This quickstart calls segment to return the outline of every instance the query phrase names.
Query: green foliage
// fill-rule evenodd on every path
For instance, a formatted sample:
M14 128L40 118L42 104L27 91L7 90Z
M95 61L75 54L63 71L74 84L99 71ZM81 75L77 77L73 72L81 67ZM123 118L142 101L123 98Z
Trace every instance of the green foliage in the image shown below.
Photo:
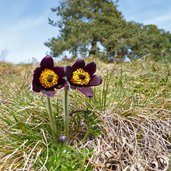
M121 12L117 8L117 1L115 2L108 0L86 0L88 1L80 0L65 0L67 1L62 1L58 7L52 9L59 17L57 21L49 19L49 22L51 25L59 28L60 32L59 36L51 38L45 45L49 47L53 56L59 57L65 51L71 52L72 56L76 57L81 54L80 56L95 55L106 61L112 61L117 58L122 59L126 56L131 59L135 59L143 57L150 57L155 60L162 60L164 56L170 59L171 53L171 34L168 32L158 28L156 25L145 25L134 22L129 22L124 19ZM102 46L104 50L102 53L98 44Z
M82 0L78 0L72 1L68 0L66 1L62 1L59 7L53 8L53 12L57 13L58 16L60 16L60 21L56 21L57 25L54 20L50 20L50 25L56 25L60 28L60 36L56 38L52 38L49 42L45 43L51 50L54 56L58 56L60 54L65 50L69 50L75 57L80 53L88 53L93 55L99 52L97 45L97 41L105 45L105 43L111 32L113 36L117 31L113 32L115 28L119 28L119 24L122 23L122 15L117 9L113 2L108 0L103 1L93 0L84 1ZM92 48L89 50L89 46Z
M67 171L84 170L86 164L86 171L91 171L92 169L92 165L88 163L87 162L89 158L92 154L92 150L90 149L80 149L80 151L73 147L68 145L63 145L59 144L58 146L51 145L49 148L48 155L49 157L46 163L46 168L50 171ZM45 159L47 154L47 151L44 151L42 154L41 158L39 159L40 161ZM38 161L35 166L35 170L37 167L37 169L41 168L41 162Z
M132 50L128 57L132 58L149 57L149 55L152 59L157 60L163 60L163 58L171 54L170 47L171 49L171 35L170 33L165 31L162 29L157 29L159 28L155 25L139 25L139 27L138 31L135 35L131 41L130 48Z

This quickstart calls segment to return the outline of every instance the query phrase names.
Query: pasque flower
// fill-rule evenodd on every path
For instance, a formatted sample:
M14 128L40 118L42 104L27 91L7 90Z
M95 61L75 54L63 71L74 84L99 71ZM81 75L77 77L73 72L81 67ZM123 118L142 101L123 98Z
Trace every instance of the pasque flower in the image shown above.
M65 86L66 82L66 81L63 77L65 76L64 67L54 66L54 62L51 56L45 56L40 63L40 67L37 67L34 71L32 83L32 90L35 92L41 92L50 97L54 96L55 92L55 88L59 89Z
M95 62L91 62L86 65L85 66L85 61L81 59L79 59L71 66L67 66L66 69L66 73L67 79L71 86L71 88L76 89L88 97L92 97L93 95L93 89L92 91L91 86L96 86L101 84L102 82L102 78L93 73L97 72L96 71L96 64Z

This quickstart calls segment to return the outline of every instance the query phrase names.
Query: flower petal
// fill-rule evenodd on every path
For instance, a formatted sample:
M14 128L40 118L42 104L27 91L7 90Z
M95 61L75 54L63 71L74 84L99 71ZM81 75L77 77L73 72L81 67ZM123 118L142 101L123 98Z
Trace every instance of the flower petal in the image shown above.
M73 71L74 71L79 68L84 68L85 65L85 61L82 59L77 59L76 61L72 66Z
M92 63L88 63L84 68L85 72L86 71L91 75L93 75L96 71L96 63L94 62L90 62Z
M37 67L34 71L32 83L32 90L36 92L40 92L41 90L39 79L41 72L41 68L39 67Z
M53 97L55 94L55 90L53 89L51 90L42 90L42 93L49 97Z
M40 63L41 68L45 69L46 68L53 68L54 66L54 62L52 57L50 56L45 56Z
M65 69L66 74L68 81L71 79L72 75L72 71L73 71L71 66L67 66Z
M54 87L58 89L59 89L63 88L66 84L66 80L63 78L59 80L59 83Z
M92 75L91 79L88 85L89 86L96 86L101 84L102 82L102 81L101 77L96 75Z
M58 67L54 67L53 70L60 78L64 77L65 75L64 67L62 67L56 66Z
M39 67L38 67L34 70L33 77L34 79L39 80L40 75L42 71L43 70Z
M41 88L39 82L35 79L33 79L32 82L32 88L31 89L35 92L40 92L41 90Z
M77 87L76 89L85 95L90 98L93 96L93 90L89 87Z

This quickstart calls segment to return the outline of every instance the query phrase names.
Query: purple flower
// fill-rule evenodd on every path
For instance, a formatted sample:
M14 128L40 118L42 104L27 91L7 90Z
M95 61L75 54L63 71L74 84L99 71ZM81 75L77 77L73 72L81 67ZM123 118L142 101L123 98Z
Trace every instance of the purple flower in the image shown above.
M56 66L55 68L54 63L54 62L51 56L45 56L40 63L40 67L37 67L34 71L32 83L32 90L35 92L41 92L50 97L54 96L55 92L55 88L59 89L65 86L66 82L66 80L62 77L66 77L65 76L64 68L62 67Z
M91 86L96 86L101 84L102 82L102 78L94 74L96 71L96 64L93 62L89 63L86 65L85 66L85 61L81 59L79 59L71 66L67 66L66 69L66 73L67 79L71 86L71 88L76 89L88 97L92 97L93 95L93 89L92 91Z

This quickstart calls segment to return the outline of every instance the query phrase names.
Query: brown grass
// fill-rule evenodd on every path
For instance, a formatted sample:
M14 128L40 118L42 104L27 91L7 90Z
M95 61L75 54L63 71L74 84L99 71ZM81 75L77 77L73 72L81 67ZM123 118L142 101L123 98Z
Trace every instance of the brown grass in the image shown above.
M93 156L89 158L85 166L85 170L90 162L93 166L95 171L167 171L171 170L170 160L171 156L171 99L168 94L168 88L170 84L170 79L165 87L161 87L157 90L152 90L153 86L153 81L161 76L166 74L167 69L161 65L153 62L147 63L139 62L135 63L123 64L125 77L125 89L133 90L129 87L133 87L136 85L143 85L143 90L137 93L132 94L136 97L123 97L122 102L126 104L125 107L123 104L117 105L121 103L117 98L112 101L105 111L102 111L94 107L94 111L103 124L100 124L101 134L99 137L94 138L88 137L86 141L82 143L80 141L72 140L71 144L75 146L79 150L83 148L93 149ZM8 96L12 93L14 93L14 88L23 89L24 86L28 88L29 82L31 79L32 71L37 65L15 65L4 63L0 63L0 73L1 77L0 82L1 84L5 83L3 79L7 78L5 84L1 88L0 102L4 104L10 103ZM15 154L18 163L22 159L25 164L25 170L31 169L32 171L34 163L33 158L31 160L31 154L26 154L19 148L16 153L14 151L7 155L3 154L3 158L0 161L4 163L2 169L11 167L15 162ZM109 72L113 74L112 77L118 80L120 72L120 65L112 64L106 64L96 59L98 69L97 73L103 75ZM113 89L117 89L115 82L109 86L112 94ZM12 77L23 80L18 83L15 79L11 80L8 78ZM38 158L41 153L41 148L37 149ZM153 75L149 79L148 74L152 73ZM148 95L148 91L152 91L152 95ZM82 127L82 131L83 133L86 127ZM135 98L136 104L134 103L133 98ZM64 61L59 64L64 65ZM147 78L145 78L143 76L147 74ZM35 148L37 148L38 144L35 144ZM140 80L142 75L143 79L143 81ZM17 166L13 170L17 170ZM7 93L6 89L10 90ZM108 97L110 99L110 93ZM125 103L126 100L128 104ZM43 141L38 143L43 143ZM10 144L8 148L10 149Z

